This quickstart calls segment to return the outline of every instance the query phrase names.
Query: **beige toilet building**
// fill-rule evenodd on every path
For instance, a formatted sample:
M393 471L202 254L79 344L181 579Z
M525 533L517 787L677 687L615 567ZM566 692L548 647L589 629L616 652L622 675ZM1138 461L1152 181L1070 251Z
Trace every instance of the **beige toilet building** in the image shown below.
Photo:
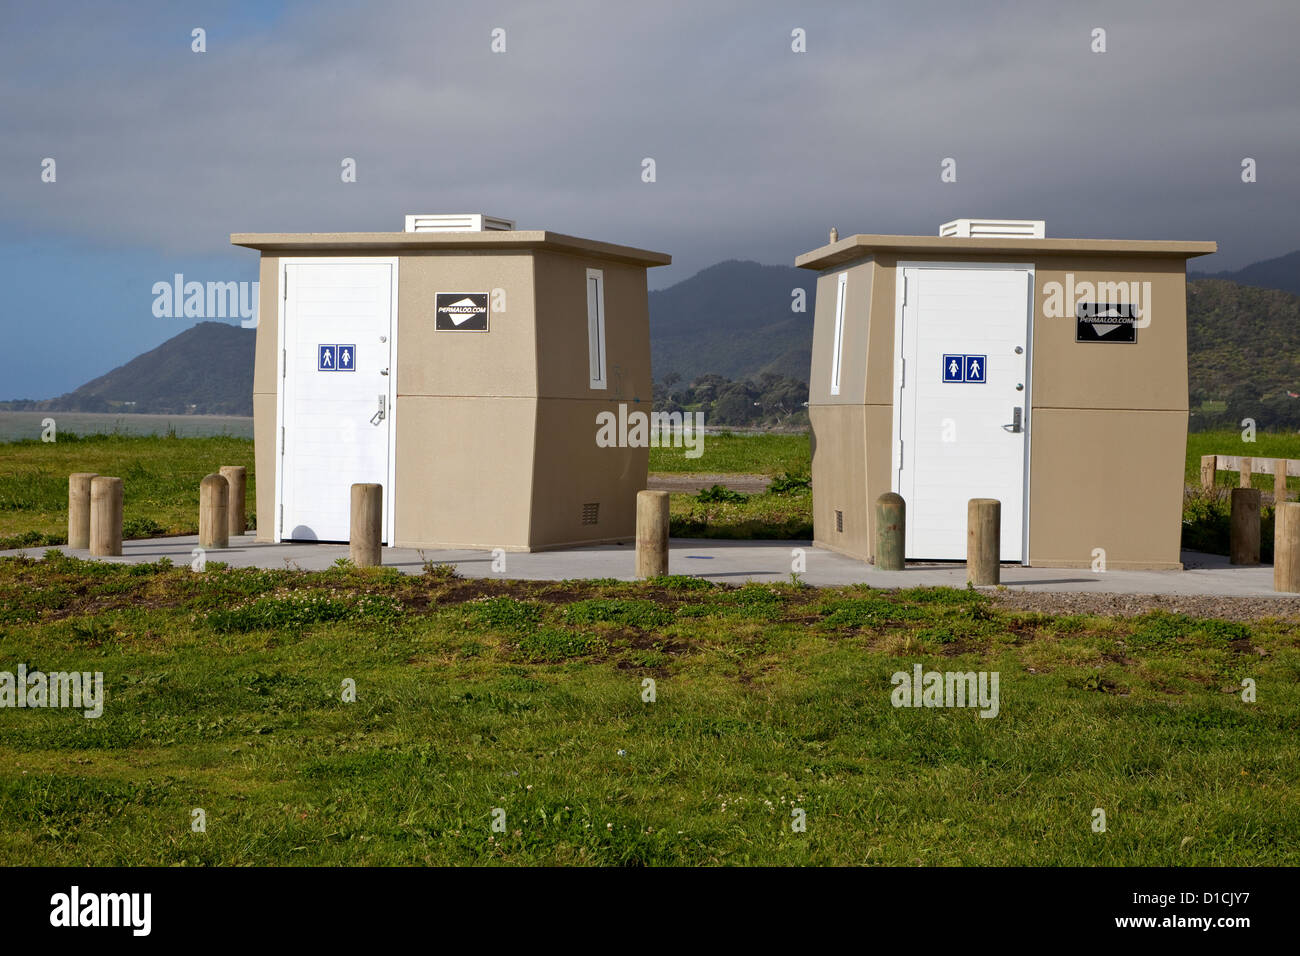
M597 446L597 414L626 406L649 409L652 398L646 269L672 261L663 254L545 231L517 231L509 220L470 216L409 216L403 233L233 234L231 243L261 251L254 389L258 540L346 541L349 533L349 488L354 482L376 482L384 487L383 541L400 547L537 549L631 539L635 532L635 497L646 485L648 448Z
M966 557L966 507L970 497L996 498L1002 502L1002 560L1032 566L1179 569L1188 405L1185 260L1217 251L1216 243L1048 238L1040 221L956 220L941 227L939 236L852 235L797 257L796 265L818 272L809 405L813 442L812 471L815 544L865 560L874 560L874 501L892 490L904 497L907 513L906 553L909 560L960 560Z

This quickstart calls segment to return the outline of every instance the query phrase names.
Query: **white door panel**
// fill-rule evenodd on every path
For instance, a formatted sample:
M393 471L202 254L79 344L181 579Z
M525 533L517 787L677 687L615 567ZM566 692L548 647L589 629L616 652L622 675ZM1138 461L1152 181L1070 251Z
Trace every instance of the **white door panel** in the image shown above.
M897 346L904 373L895 390L895 487L907 504L906 553L910 559L962 559L966 558L967 501L976 496L1001 500L1001 556L1004 561L1024 560L1027 430L1029 406L1029 306L1033 271L1026 266L964 267L938 265L901 267L905 291L899 317ZM1013 424L1016 407L1021 409L1021 430L1004 427Z
M283 436L280 476L281 522L278 537L282 540L347 541L350 533L350 486L361 481L383 484L385 513L390 514L390 432L394 307L394 264L390 261L323 260L283 264L284 287L282 412Z

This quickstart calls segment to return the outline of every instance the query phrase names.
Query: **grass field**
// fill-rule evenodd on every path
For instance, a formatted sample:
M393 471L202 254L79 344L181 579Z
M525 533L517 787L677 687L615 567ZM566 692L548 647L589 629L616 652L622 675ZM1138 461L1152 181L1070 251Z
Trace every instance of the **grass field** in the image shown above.
M131 538L197 533L199 480L223 465L244 465L247 470L247 504L249 528L256 528L255 503L256 482L252 440L224 437L178 439L154 436L99 435L82 438L61 433L58 443L27 441L0 444L0 550L61 544L67 541L67 475L80 470L124 478L124 537ZM808 494L755 496L745 501L699 502L692 495L672 495L673 533L680 536L799 538L811 537L811 508ZM727 435L707 436L701 458L685 459L682 449L651 449L651 472L778 475L786 472L808 475L809 443L806 435Z
M863 587L817 590L788 585L725 589L693 579L663 579L645 584L484 582L455 579L436 567L410 578L387 569L304 572L126 566L74 561L52 552L45 562L0 558L0 642L6 668L103 671L106 702L98 720L74 711L0 709L0 864L873 864L1295 865L1300 862L1300 644L1294 626L1192 620L1159 613L1128 619L1007 614L978 592L932 589L886 594ZM984 720L974 710L891 707L891 675L921 663L926 669L999 672L999 714ZM1258 682L1258 703L1240 699L1245 677ZM793 808L806 813L806 833L792 830ZM1105 811L1106 833L1093 832L1094 809ZM192 832L194 810L204 811L207 832ZM355 681L356 702L340 699L345 680ZM493 832L494 810L504 811L504 832Z
M125 537L197 533L197 489L200 478L224 464L244 464L248 470L248 526L255 527L255 477L251 440L225 437L179 439L151 436L102 435L83 438L62 435L57 443L30 441L0 444L0 549L66 543L66 480L71 471L91 471L125 478ZM795 488L790 493L743 496L711 501L676 493L671 497L672 535L682 537L808 539L812 534L811 495ZM650 449L650 471L659 474L739 474L807 476L810 469L810 446L808 434L706 435L702 457L688 460L679 447ZM1255 444L1244 443L1239 432L1210 432L1189 434L1185 473L1188 484L1198 485L1201 455L1250 453L1259 457L1300 457L1300 435L1259 433ZM1186 517L1195 523L1187 545L1226 553L1227 500L1188 501ZM1253 475L1253 486L1272 492L1272 475ZM1220 472L1217 483L1225 487L1236 483L1236 476ZM1300 490L1300 478L1290 479L1291 490Z
M125 538L197 533L199 481L223 465L244 465L247 470L246 498L250 527L255 527L255 480L252 440L228 437L172 438L153 436L95 435L82 438L61 433L57 442L48 443L32 440L0 444L0 549L67 543L68 475L75 472L89 472L123 478Z
M701 474L743 474L768 475L809 473L811 457L809 433L783 434L743 434L724 432L719 434L705 434L703 442L703 454L698 458L686 458L681 448L650 448L650 473Z

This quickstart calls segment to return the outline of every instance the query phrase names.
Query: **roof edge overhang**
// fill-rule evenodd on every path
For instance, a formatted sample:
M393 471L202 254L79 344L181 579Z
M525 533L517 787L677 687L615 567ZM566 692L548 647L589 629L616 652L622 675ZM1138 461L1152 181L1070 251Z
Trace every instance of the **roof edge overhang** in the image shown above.
M264 253L347 251L352 252L411 251L488 252L512 250L548 251L591 256L649 268L671 264L672 258L668 254L545 231L512 231L495 231L444 233L363 233L233 233L229 239L233 245L256 249Z
M878 254L902 254L976 256L1000 255L1021 256L1026 254L1086 256L1126 256L1187 259L1217 252L1217 243L1210 241L1176 241L1050 238L1040 239L1010 238L970 238L857 234L800 255L795 260L795 266L815 270L827 269Z

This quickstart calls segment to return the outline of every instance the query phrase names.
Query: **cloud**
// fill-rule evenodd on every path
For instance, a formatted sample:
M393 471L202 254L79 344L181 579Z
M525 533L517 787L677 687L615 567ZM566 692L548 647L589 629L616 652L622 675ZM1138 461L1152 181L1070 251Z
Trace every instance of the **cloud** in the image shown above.
M4 107L2 237L48 236L183 255L220 255L232 231L397 230L407 212L485 211L542 227L672 252L679 262L657 284L732 256L784 263L838 231L933 233L941 221L963 215L1046 218L1050 235L1218 239L1224 268L1300 247L1289 211L1298 207L1297 70L1292 43L1300 16L1293 2L1040 4L533 3L294 3L268 9L258 5L86 4L31 5L12 15L0 47L13 94ZM1260 183L1244 186L1237 173L1242 156L1259 159ZM39 161L49 155L59 162L56 186L39 182ZM207 29L208 53L190 52L190 29ZM1108 53L1089 52L1091 29L1106 28ZM940 183L939 161L957 159L958 182ZM790 30L807 30L808 53L790 52ZM358 183L339 181L344 157L357 159ZM507 53L489 51L493 27L507 30ZM656 159L657 182L641 183L641 159Z

